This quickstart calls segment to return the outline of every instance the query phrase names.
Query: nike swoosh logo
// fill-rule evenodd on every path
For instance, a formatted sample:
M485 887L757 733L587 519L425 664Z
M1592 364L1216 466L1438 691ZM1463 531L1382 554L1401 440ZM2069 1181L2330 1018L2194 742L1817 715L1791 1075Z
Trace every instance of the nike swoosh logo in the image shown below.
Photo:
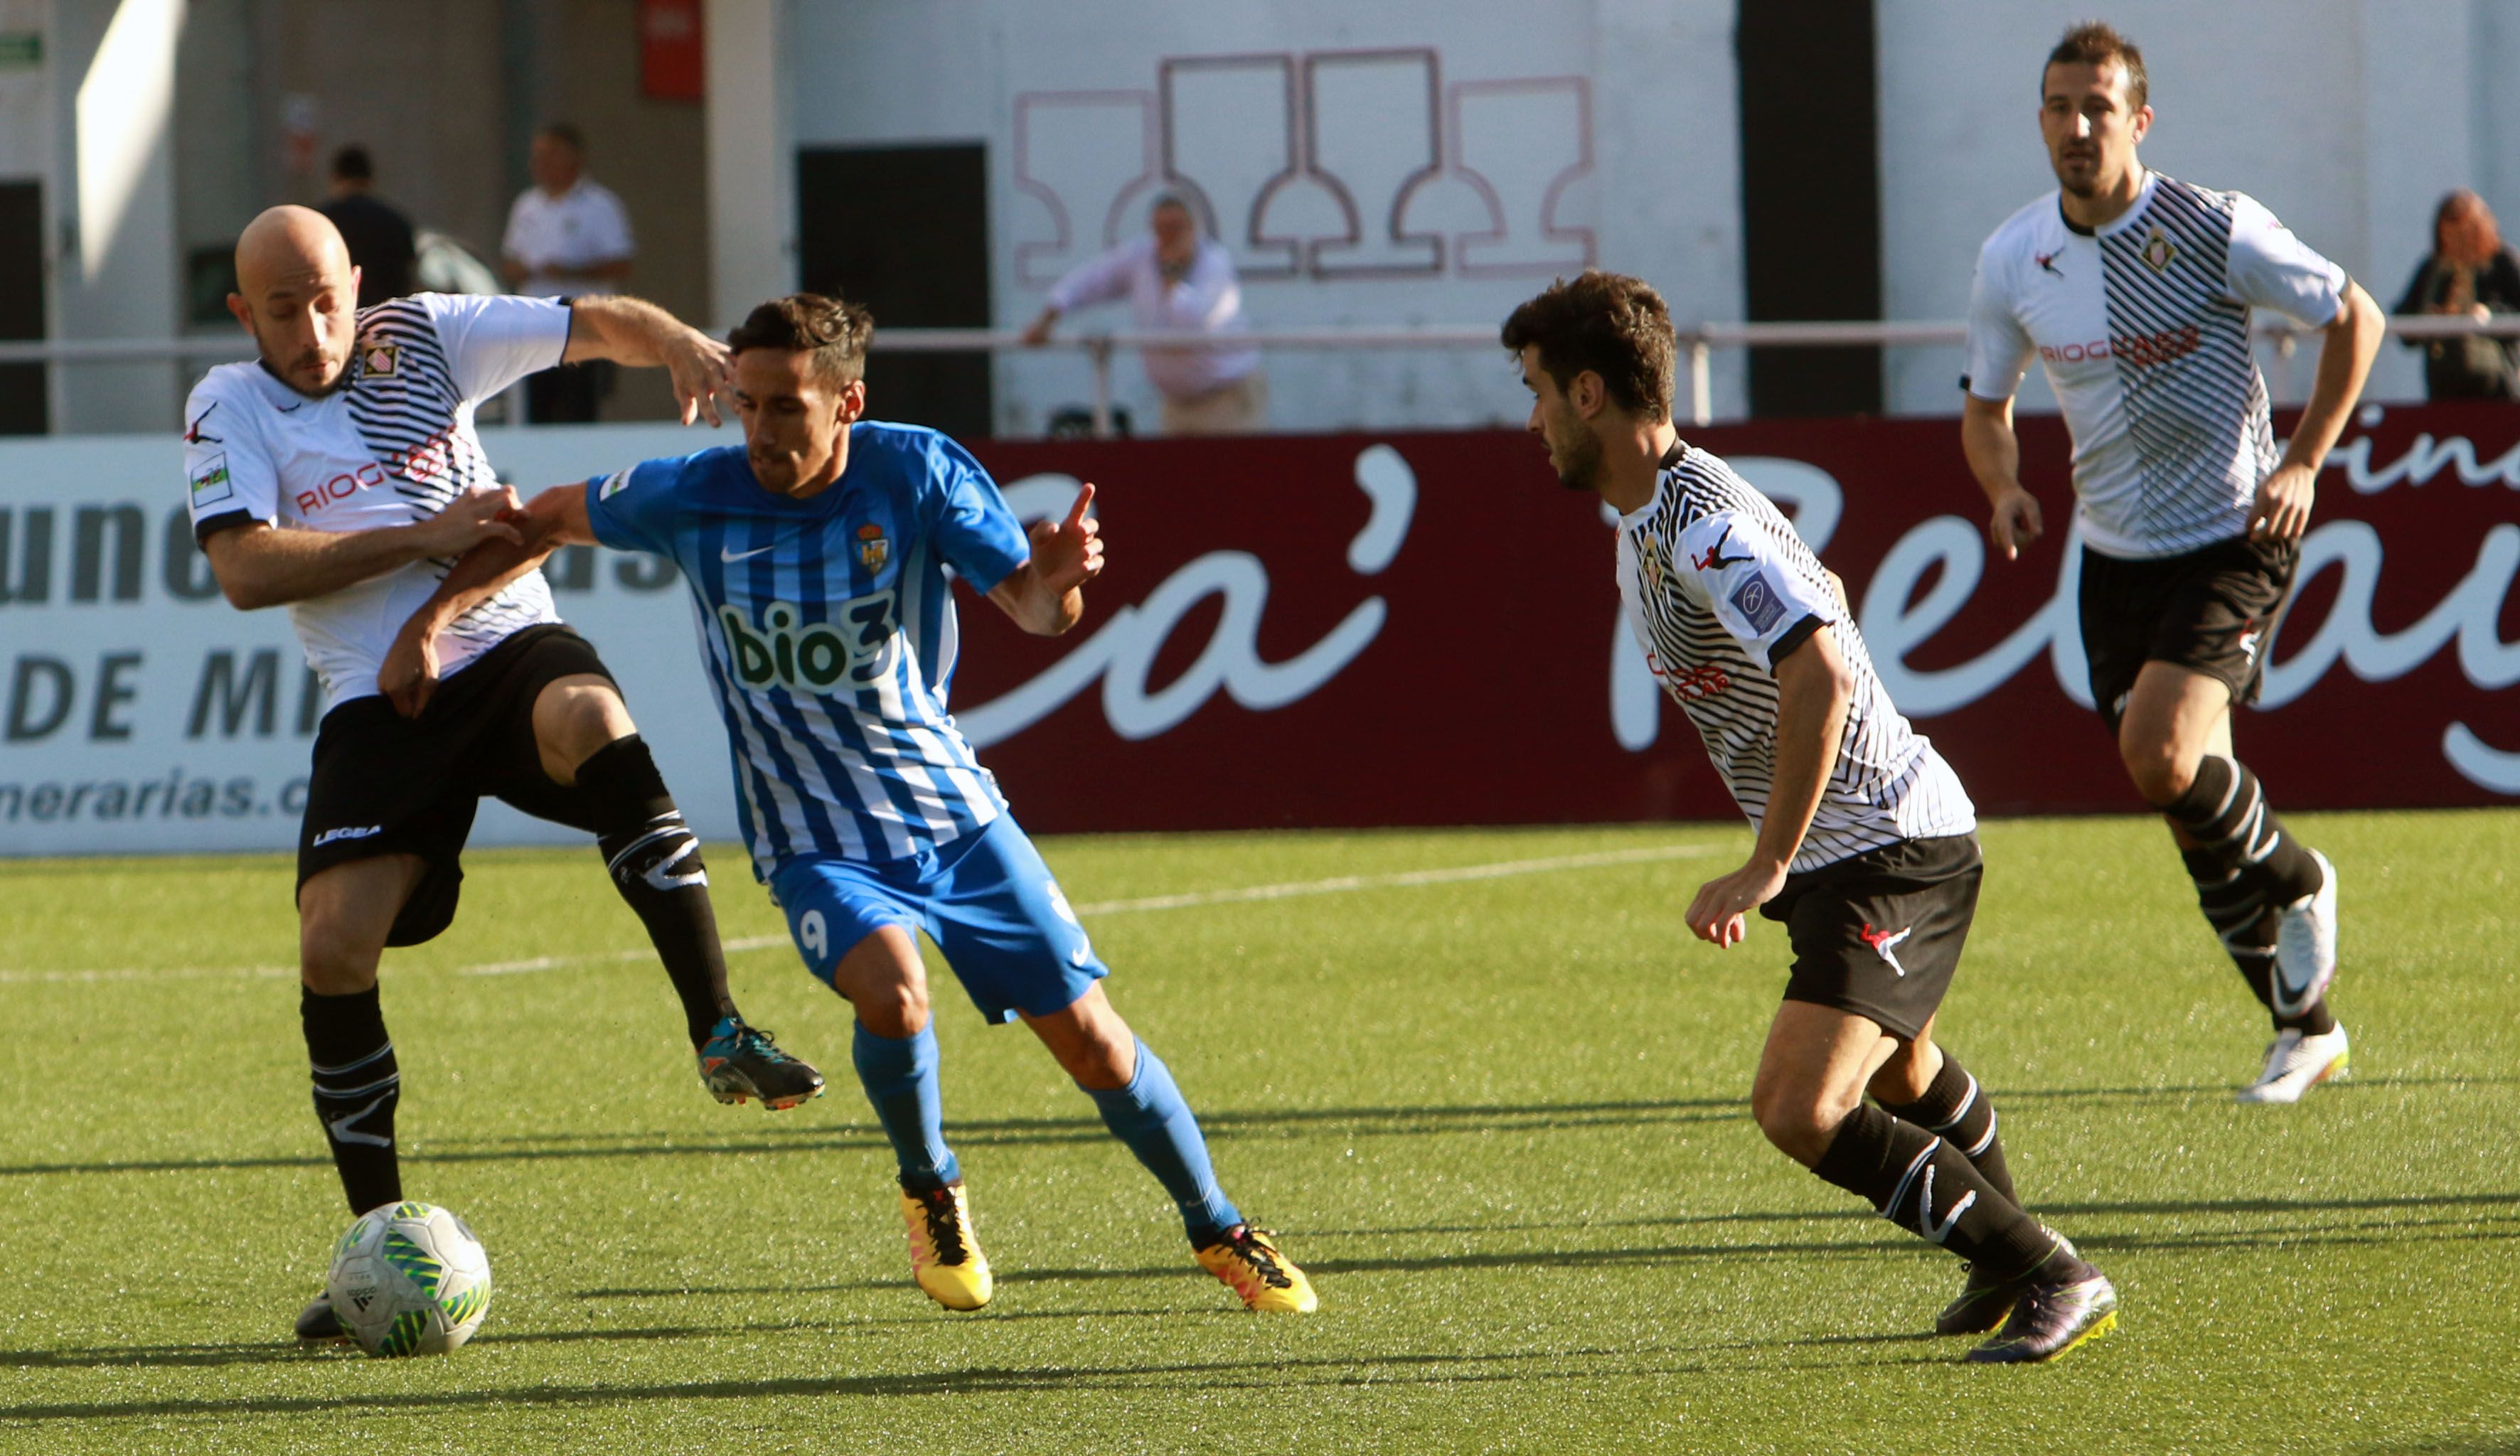
M742 552L734 552L721 549L721 559L722 563L732 563L749 558L777 549L777 544Z

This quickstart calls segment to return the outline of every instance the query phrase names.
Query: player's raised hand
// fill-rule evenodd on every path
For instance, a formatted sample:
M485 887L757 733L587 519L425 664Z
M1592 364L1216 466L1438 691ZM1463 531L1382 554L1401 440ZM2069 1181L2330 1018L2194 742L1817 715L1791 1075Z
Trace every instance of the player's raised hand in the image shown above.
M724 343L693 329L683 328L664 342L660 349L663 365L668 370L680 408L680 421L686 426L702 417L714 428L722 422L716 403L717 394L731 386L730 353Z
M1990 539L2006 560L2016 559L2020 550L2036 542L2044 533L2043 515L2038 502L2027 490L2016 486L1995 501L1989 526Z
M1044 587L1060 595L1079 587L1099 575L1103 565L1103 547L1099 536L1099 522L1088 513L1097 491L1094 484L1085 483L1065 518L1058 522L1038 521L1030 529L1033 572Z
M1687 922L1695 936L1724 949L1740 943L1746 936L1745 913L1775 897L1782 889L1786 868L1755 860L1743 867L1701 886L1688 911Z
M2315 499L2315 473L2305 465L2286 463L2269 475L2259 486L2249 518L2249 533L2252 540L2298 541L2307 530Z

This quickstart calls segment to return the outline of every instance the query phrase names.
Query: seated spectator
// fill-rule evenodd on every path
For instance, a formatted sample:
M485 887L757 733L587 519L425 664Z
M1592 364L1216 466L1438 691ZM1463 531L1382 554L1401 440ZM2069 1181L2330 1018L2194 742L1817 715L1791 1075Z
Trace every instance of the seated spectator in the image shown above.
M338 150L332 158L330 198L315 208L332 221L343 238L352 265L361 271L357 302L360 308L414 292L417 249L414 229L405 215L374 195L374 170L367 149L353 144Z
M1170 194L1158 196L1149 209L1149 234L1076 267L1053 287L1048 305L1024 333L1026 343L1043 343L1060 315L1088 304L1127 298L1138 330L1235 334L1246 331L1238 278L1226 247L1201 234L1186 201ZM1144 348L1147 376L1163 397L1162 431L1169 435L1251 433L1265 424L1267 393L1256 347L1181 349Z
M2429 314L2485 320L2498 313L2520 313L2520 260L2501 241L2494 214L2477 193L2462 189L2446 196L2435 213L2433 252L2419 265L2394 312L2400 315ZM2462 337L2404 340L2408 346L2424 349L2427 393L2430 399L2520 399L2520 376L2515 376L2513 345L2509 338L2469 335Z

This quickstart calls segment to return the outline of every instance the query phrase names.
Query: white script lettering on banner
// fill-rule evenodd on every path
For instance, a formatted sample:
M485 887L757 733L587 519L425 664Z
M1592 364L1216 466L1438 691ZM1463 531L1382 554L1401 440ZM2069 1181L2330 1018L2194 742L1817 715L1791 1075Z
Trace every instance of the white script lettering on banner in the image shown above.
M1246 710L1267 711L1303 699L1332 679L1372 643L1388 617L1388 604L1377 595L1360 603L1324 639L1287 660L1271 664L1260 659L1256 639L1271 588L1267 568L1255 554L1217 550L1187 562L1140 603L1119 607L1100 631L1037 677L986 703L956 714L957 723L974 747L1005 740L1050 715L1100 677L1105 718L1115 735L1134 741L1166 732L1197 712L1220 688ZM1358 454L1353 478L1372 504L1368 522L1348 546L1347 564L1360 576L1377 575L1397 556L1416 509L1416 474L1396 450L1378 443ZM1210 596L1222 597L1223 615L1197 658L1169 684L1150 690L1148 680L1159 652L1183 620ZM1048 473L1025 477L1003 491L1011 509L1025 523L1061 514L1073 501L1080 483L1070 475Z
M1998 643L1969 661L1938 670L1912 667L1907 660L1951 623L1974 596L1986 568L1986 546L1979 522L1946 514L1909 528L1884 555L1866 589L1856 616L1882 684L1903 712L1921 721L1963 709L1997 690L2045 654L2059 690L2083 708L2092 707L2077 610L2082 551L2078 537L2068 536L2050 598ZM2495 525L2480 539L2474 565L2416 623L2391 634L2375 628L2371 608L2385 558L2380 535L2367 521L2332 519L2306 535L2295 590L2332 569L2339 574L2334 602L2318 625L2291 621L2269 661L2260 708L2272 710L2303 697L2339 663L2362 682L2381 683L2404 678L2454 642L2461 672L2474 686L2497 691L2520 683L2520 642L2501 641L2497 621L2520 570L2520 525ZM2367 436L2341 445L2330 461L2359 494L2427 483L2449 469L2464 486L2520 485L2520 447L2481 463L2470 440L2422 434L2397 460L2373 466ZM1802 461L1744 457L1733 467L1778 502L1816 553L1825 548L1841 511L1842 490L1831 475ZM1662 695L1623 621L1614 628L1610 702L1613 729L1623 747L1642 752L1656 741ZM2452 720L2443 730L2444 759L2470 782L2496 793L2520 796L2520 749L2498 749L2468 724ZM2366 428L2379 419L2375 409L2362 416Z

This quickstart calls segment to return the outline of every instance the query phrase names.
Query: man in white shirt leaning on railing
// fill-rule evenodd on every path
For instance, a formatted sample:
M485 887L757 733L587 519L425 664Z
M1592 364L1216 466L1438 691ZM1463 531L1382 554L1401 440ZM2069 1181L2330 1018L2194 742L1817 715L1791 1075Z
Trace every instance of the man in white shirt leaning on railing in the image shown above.
M1161 193L1149 207L1149 235L1122 244L1068 272L1052 289L1047 307L1023 333L1027 344L1047 342L1058 318L1077 307L1127 298L1139 331L1237 334L1246 331L1238 282L1230 254L1221 243L1202 235L1188 205L1179 196ZM1145 348L1147 377L1163 397L1162 431L1173 435L1252 433L1265 425L1267 391L1255 347Z

